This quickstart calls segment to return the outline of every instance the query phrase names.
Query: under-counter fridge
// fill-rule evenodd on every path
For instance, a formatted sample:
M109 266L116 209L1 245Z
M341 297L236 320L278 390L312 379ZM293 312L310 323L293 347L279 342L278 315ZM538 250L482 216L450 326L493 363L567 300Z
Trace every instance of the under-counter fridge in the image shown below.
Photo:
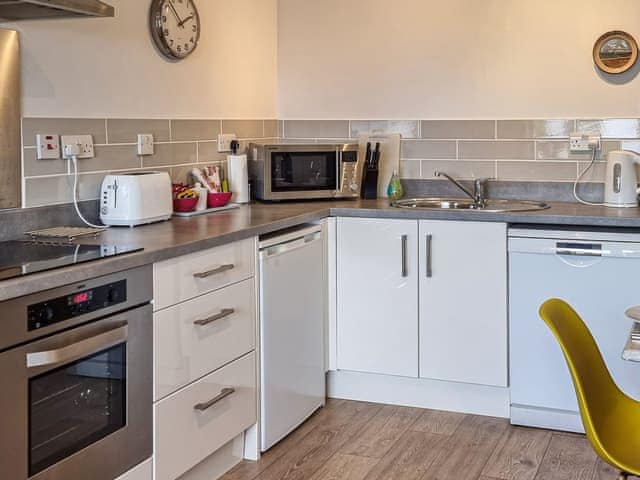
M321 225L312 225L261 238L260 243L260 321L261 395L261 450L266 451L296 428L325 403L324 332L324 249Z

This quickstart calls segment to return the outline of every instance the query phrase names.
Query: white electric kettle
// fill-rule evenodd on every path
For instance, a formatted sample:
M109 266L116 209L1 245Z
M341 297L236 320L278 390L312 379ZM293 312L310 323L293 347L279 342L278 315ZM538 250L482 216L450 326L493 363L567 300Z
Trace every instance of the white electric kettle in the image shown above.
M640 163L640 155L631 151L616 150L609 153L607 157L606 175L604 199L604 204L609 207L638 207L638 180L635 165Z

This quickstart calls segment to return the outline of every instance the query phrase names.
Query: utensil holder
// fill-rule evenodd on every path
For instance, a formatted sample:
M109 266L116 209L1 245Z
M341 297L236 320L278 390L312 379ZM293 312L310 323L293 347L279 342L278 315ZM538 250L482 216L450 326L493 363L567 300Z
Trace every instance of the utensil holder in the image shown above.
M363 176L361 196L362 199L378 199L378 182L379 172L378 168L373 168L365 167L363 172Z

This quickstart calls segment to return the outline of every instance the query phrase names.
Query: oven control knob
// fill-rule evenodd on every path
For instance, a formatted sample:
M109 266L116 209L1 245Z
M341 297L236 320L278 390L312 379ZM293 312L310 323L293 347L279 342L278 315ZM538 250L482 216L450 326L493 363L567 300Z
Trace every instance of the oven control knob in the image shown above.
M42 312L43 320L44 320L48 322L52 321L54 317L54 312L52 308L50 307L45 307L45 308Z
M351 191L355 193L356 191L357 193L358 189L359 185L356 183L352 183L350 186Z

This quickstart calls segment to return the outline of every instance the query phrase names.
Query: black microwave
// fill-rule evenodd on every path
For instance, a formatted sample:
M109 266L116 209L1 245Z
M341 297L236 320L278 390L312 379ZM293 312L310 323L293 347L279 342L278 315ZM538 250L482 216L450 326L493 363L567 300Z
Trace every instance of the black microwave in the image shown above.
M254 198L267 201L318 199L336 199L359 198L361 189L362 167L358 144L275 144L250 144L248 153L250 179Z

